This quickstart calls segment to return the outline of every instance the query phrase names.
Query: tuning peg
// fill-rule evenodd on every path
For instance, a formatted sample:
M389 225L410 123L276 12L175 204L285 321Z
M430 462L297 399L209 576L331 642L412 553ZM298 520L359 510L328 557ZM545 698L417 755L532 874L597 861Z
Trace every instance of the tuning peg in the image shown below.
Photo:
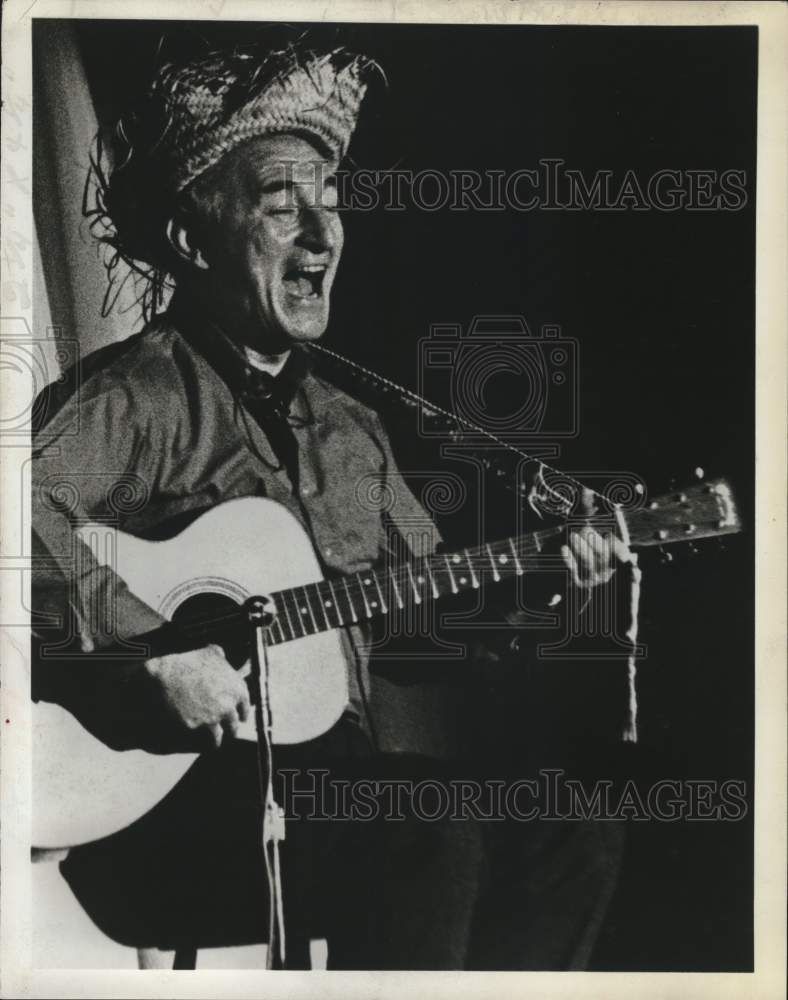
M705 470L699 466L694 469L694 476L699 480L703 480L705 477Z

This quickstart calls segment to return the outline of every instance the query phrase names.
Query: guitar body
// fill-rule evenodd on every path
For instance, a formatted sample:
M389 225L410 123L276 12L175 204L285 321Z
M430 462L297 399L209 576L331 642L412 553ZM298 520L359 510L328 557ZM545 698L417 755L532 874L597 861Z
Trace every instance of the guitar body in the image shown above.
M88 525L79 532L100 563L112 566L136 595L168 620L177 620L183 609L209 597L240 605L252 595L264 595L322 580L322 574L314 549L303 527L285 507L269 499L252 497L229 500L203 515L174 539L152 543L104 526ZM141 750L114 751L87 732L71 714L58 705L42 702L33 705L33 842L36 847L57 848L73 846L110 835L140 818L168 793L196 759L196 754L151 754ZM342 714L348 699L346 658L339 631L334 629L269 646L269 687L274 743L291 744L313 739L330 729ZM241 738L256 740L253 716L242 729Z

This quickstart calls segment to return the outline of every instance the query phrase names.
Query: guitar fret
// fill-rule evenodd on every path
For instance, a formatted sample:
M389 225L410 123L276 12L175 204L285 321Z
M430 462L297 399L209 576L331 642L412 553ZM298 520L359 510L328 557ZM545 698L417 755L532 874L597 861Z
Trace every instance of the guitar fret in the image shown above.
M454 594L458 593L458 589L457 585L452 568L448 555L445 555L444 558L446 565L450 581L452 593Z
M425 561L426 572L430 582L432 593L433 598L437 599L439 596L439 591L435 582L434 576L433 576L429 560Z
M373 576L380 600L380 604L381 610L383 614L388 614L388 608L384 599L376 571Z
M280 593L277 603L277 620L281 622L281 610L284 609L285 614L291 637L295 639L296 635L287 605L284 593ZM281 608L278 606L281 602Z
M473 559L470 553L467 549L462 549L463 553L471 575L471 585L475 591L479 589L479 578L476 574L476 571L473 566Z
M519 559L517 550L515 546L512 538L510 538L509 542L513 555L515 563L517 576L523 575L524 571L522 567Z
M331 594L337 617L339 626L344 626L344 621L341 614L341 610L339 604L332 582L329 578L328 583L329 589Z
M323 597L321 582L314 585L315 592L325 624L326 629L331 630L332 626L329 620L325 601Z
M343 578L343 583L351 613L352 621L354 624L358 622L358 617L350 593L348 583L348 579L345 575Z
M422 604L422 599L413 576L412 568L410 563L406 563L406 566L414 596L414 601L416 605Z
M486 543L477 549L464 548L461 552L435 555L412 562L407 561L395 566L384 566L340 577L341 586L335 586L335 580L327 579L277 593L277 616L269 631L273 642L283 642L319 632L358 623L381 614L389 614L395 598L397 610L403 610L410 597L404 588L409 586L415 605L425 603L422 588L429 585L429 597L437 599L450 592L439 573L446 573L452 594L458 594L467 586L477 589L481 586L483 573L490 572L494 582L499 582L507 573L523 575L525 559L531 552L540 551L544 542L558 533L555 528L538 533L512 537L493 543ZM321 618L316 612L314 599L319 601ZM356 604L359 594L363 603L363 610ZM342 606L342 599L348 603L345 610Z
M394 574L392 568L388 571L396 597L398 607L399 611L403 609L403 603L399 589L397 585L396 578Z
M489 544L487 544L486 547L489 557L492 569L493 577L494 582L498 582L501 578L499 573Z
M374 613L367 598L367 588L372 584L372 577L366 575L362 576L361 573L357 573L358 581L361 588L361 598L364 602L364 609L367 614L367 618L372 618ZM377 606L378 601L373 601L371 605ZM368 574L369 570L366 571Z
M314 615L309 599L306 587L299 588L303 591L306 608L301 608L302 619L305 619L307 612L311 620L313 633L319 632ZM306 625L305 620L304 623Z
M479 581L473 565L472 559L467 548L464 551L471 578L471 584L474 589L479 589Z
M277 616L269 630L269 634L272 639L277 628L279 631L279 638L275 641L280 642L285 641L285 638L282 625L280 620Z
M365 584L360 573L355 575L358 579L367 618L372 618L372 611L366 596L365 589Z
M308 633L306 623L300 613L299 608L299 604L294 589L287 592L283 592L283 600L285 603L285 607L287 608L285 593L290 597L293 603L293 609L295 620L299 626L301 637L306 636ZM299 637L293 628L294 638Z

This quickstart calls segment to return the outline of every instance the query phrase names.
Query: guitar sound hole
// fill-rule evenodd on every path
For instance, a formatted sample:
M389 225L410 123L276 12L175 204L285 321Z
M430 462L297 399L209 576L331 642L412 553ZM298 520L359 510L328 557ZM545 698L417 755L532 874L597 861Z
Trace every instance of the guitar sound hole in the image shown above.
M249 645L243 624L236 621L229 626L223 619L236 613L240 604L227 595L212 593L204 593L191 596L179 605L172 617L172 621L188 630L192 634L198 636L201 645L213 642L221 646L229 663L237 670L249 659ZM197 623L206 623L204 628Z

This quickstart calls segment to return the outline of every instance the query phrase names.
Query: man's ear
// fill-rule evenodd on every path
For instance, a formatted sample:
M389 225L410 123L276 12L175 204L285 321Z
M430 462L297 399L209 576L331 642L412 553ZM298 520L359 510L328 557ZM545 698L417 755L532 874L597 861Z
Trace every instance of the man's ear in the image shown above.
M170 218L166 226L166 233L169 244L178 255L185 261L203 270L208 270L209 266L200 249L192 244L188 230L174 218Z

